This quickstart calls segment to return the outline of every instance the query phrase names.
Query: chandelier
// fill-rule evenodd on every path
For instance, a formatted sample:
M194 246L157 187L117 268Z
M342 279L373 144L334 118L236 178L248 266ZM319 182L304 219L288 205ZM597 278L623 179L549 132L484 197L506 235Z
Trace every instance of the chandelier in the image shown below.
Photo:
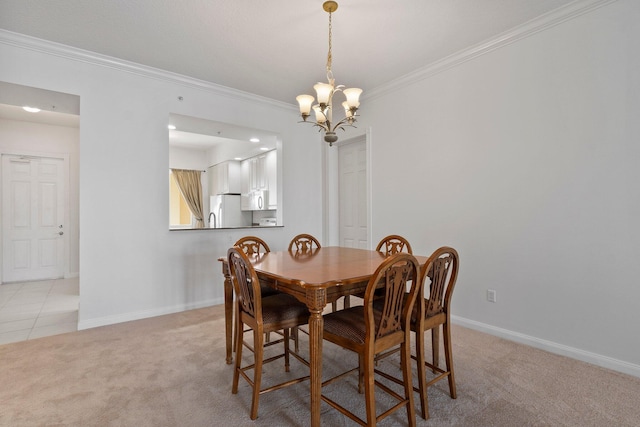
M313 96L309 95L300 95L295 98L299 104L301 114L303 121L319 127L320 131L324 131L324 140L331 145L338 140L335 130L339 129L344 130L344 126L352 126L356 120L357 114L356 113L360 104L359 99L362 89L356 88L344 88L344 85L335 86L335 80L333 76L331 68L332 62L332 13L337 10L338 6L337 2L333 1L327 1L323 3L323 9L329 13L329 47L326 66L328 83L318 82L314 87L317 98L317 104L312 106L315 100ZM345 117L341 120L335 123L333 121L333 112L332 105L334 93L342 91L347 101L341 102L344 109ZM306 122L312 108L315 114L315 122Z

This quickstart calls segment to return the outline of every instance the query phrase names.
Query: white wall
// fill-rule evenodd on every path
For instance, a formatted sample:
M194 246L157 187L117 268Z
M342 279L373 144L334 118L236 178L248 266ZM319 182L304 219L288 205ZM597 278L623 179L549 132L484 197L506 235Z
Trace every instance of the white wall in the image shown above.
M66 244L65 277L77 276L79 271L79 241L78 216L79 212L78 201L78 168L79 128L57 126L4 119L0 119L0 154L29 154L45 156L50 155L59 155L68 158L69 174L69 179L66 184L65 201L68 221L65 225ZM0 278L2 266L0 262Z
M458 248L461 268L452 308L458 322L640 376L639 302L640 252L640 190L640 119L640 1L620 0L411 84L363 103L362 122L372 128L373 239L396 232L409 238L416 254L427 254L443 244ZM497 303L486 302L486 289L497 290Z
M319 158L322 144L315 129L298 124L296 108L190 79L103 57L0 31L0 81L80 95L80 115L79 206L80 228L80 300L79 327L85 328L223 302L221 269L217 260L235 240L246 234L246 230L221 230L169 231L167 177L169 150L167 126L170 112L272 131L282 136L283 156L284 228L270 228L250 231L266 240L274 250L285 248L291 237L300 232L322 235L321 198L314 196L321 192L321 165L298 161L304 158Z

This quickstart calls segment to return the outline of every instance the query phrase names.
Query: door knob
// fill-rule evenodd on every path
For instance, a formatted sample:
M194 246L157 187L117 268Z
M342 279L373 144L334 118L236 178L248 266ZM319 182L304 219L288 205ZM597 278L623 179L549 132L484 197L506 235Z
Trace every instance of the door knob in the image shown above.
M63 235L65 233L61 231L60 230L59 235Z

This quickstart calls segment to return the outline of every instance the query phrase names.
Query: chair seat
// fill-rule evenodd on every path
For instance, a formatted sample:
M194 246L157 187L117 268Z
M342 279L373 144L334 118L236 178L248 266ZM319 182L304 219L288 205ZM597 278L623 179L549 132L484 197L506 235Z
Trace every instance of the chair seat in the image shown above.
M267 325L272 324L282 324L289 321L295 322L296 324L303 323L307 323L309 315L309 311L306 305L300 302L294 297L290 295L281 293L262 298L262 309L263 321L266 329Z
M364 344L365 341L366 327L364 320L364 306L357 306L327 314L323 317L324 323L324 332L342 337L357 344ZM374 318L377 324L381 316L379 311L375 309Z

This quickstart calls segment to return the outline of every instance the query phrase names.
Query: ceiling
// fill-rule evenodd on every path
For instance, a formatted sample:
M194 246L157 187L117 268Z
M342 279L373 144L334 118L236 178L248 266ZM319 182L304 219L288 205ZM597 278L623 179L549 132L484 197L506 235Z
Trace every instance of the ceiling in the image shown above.
M328 15L322 8L323 0L120 0L98 1L76 0L0 0L0 28L195 78L292 104L299 93L313 94L312 84L326 80L326 65L328 49ZM367 92L459 52L476 46L543 15L574 2L574 0L405 0L396 3L380 0L342 0L332 18L333 73L337 84L361 87L366 101ZM79 97L0 82L0 118L41 122L78 127ZM171 119L179 128L170 132L170 145L201 150L231 140L244 150L237 155L245 158L260 147L246 141L258 131L250 129L232 129L221 124L172 115ZM276 135L259 135L262 146L275 147ZM19 106L26 104L36 105L45 110L37 114L25 113Z
M169 119L170 125L176 126L176 130L169 130L169 136L170 146L180 148L204 151L214 147L223 150L228 159L242 160L259 155L265 151L276 149L278 144L278 135L265 131L187 116L175 114L171 114Z
M120 0L98 1L76 0L0 0L0 28L204 80L292 104L299 93L311 93L314 82L327 80L325 71L328 47L328 15L322 8L322 0ZM367 91L385 84L451 55L481 43L553 10L573 2L573 0L404 0L398 3L384 0L342 0L333 16L333 71L337 84L362 87L365 100Z

